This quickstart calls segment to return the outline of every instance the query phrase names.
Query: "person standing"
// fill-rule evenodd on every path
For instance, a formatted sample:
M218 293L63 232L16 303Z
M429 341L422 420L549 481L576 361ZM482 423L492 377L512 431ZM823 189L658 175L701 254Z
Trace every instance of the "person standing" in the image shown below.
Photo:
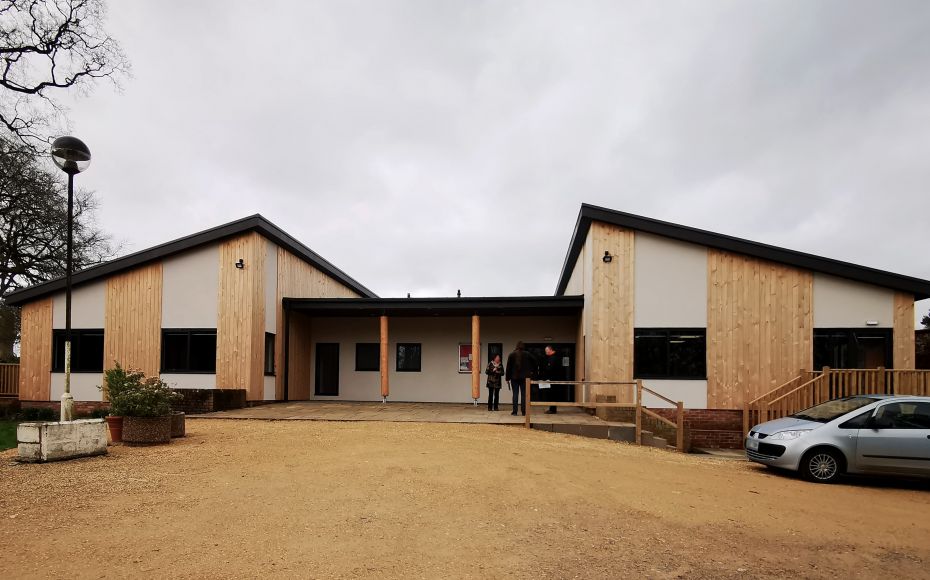
M517 415L518 405L520 406L521 413L525 416L526 410L526 378L533 378L535 371L535 360L531 354L525 350L523 341L518 341L514 351L509 354L505 370L505 376L511 387L512 391L513 410L511 415Z
M488 365L486 370L487 380L487 387L489 391L488 398L488 411L498 411L500 391L502 386L502 380L505 370L499 354L495 354L492 360Z
M557 402L562 394L563 385L556 384L555 381L565 380L565 370L561 363L561 361L555 350L550 344L545 347L545 357L540 374L541 380L550 381L549 389L543 389L548 392L543 399L549 402ZM548 414L557 414L557 406L551 405L545 413Z

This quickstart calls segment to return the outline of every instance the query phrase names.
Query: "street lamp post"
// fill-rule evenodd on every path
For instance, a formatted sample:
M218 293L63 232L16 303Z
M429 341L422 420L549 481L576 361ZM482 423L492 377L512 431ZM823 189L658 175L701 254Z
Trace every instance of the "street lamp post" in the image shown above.
M73 255L73 183L74 175L86 169L90 165L91 155L89 149L81 140L70 136L58 137L52 144L51 154L56 165L68 174L67 231L66 254L66 296L65 319L65 373L64 392L61 398L60 421L73 421L74 411L74 402L70 391L71 359L71 282Z

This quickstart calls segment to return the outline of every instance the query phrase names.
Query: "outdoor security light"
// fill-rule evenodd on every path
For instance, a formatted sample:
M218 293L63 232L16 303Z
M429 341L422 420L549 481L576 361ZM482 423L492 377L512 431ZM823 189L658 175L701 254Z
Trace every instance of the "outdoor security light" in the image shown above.
M602 259L604 263L611 263L612 261L612 257L609 252L610 251L605 251Z
M71 136L65 136L56 139L52 144L51 153L53 159L57 166L70 176L84 171L90 165L91 155L89 149L81 140Z
M235 267L238 269L244 269L244 261L241 257L235 264Z

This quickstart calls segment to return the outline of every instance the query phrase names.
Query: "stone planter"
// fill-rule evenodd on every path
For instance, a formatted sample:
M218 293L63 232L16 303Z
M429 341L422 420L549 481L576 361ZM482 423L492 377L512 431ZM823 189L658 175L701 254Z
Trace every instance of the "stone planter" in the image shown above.
M123 441L122 437L123 427L123 417L119 416L107 416L105 419L109 429L111 443L118 443Z
M181 412L176 412L171 415L171 438L184 437L186 433L185 426L185 413Z
M124 418L122 438L124 442L135 444L158 444L170 442L171 436L171 416L155 417L134 417L126 416Z
M107 454L106 425L102 419L88 419L68 422L28 422L20 423L17 428L18 455L21 461L34 462L54 461L89 456Z

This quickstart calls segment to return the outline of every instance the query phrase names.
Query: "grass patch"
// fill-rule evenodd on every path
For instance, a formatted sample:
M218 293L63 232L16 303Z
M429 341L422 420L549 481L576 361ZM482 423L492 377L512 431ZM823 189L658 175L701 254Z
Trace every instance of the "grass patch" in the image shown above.
M0 420L0 451L13 448L17 446L16 435L16 429L18 422L9 420Z

